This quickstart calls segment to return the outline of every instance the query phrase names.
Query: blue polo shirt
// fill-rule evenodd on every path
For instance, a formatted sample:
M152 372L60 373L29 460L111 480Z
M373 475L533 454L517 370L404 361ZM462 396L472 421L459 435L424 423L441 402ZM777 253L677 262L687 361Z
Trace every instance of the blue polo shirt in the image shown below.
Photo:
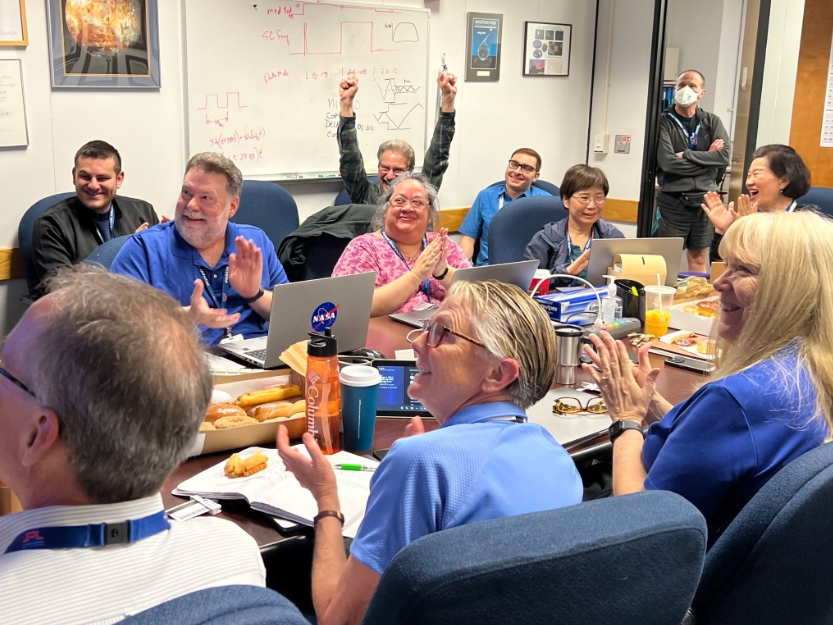
M397 440L374 474L364 520L351 547L351 555L381 575L398 551L418 538L437 531L484 520L558 508L580 503L582 498L582 483L572 459L547 431L536 424L515 422L513 417L525 417L524 410L509 402L492 402L473 405L462 409L435 431Z
M228 222L224 253L215 267L210 267L198 252L183 239L176 230L175 222L172 221L146 230L131 237L120 250L111 267L111 271L130 276L166 292L183 305L188 307L194 287L194 281L202 278L198 268L202 268L218 301L222 299L229 254L236 251L235 237L240 236L253 241L262 250L263 266L261 286L267 290L288 280L271 241L264 231L253 226ZM267 334L268 321L255 312L229 284L225 288L227 298L226 307L230 314L241 312L240 320L232 327L233 334L242 334L246 339ZM201 327L203 339L207 345L215 345L225 336L225 330ZM212 300L206 287L203 295L212 307Z
M505 204L513 200L506 192L506 187L503 183L488 187L479 192L473 204L461 226L459 232L464 235L480 241L480 249L475 265L488 265L488 235L490 222L499 209L501 196ZM527 191L516 198L544 196L552 196L549 192L532 185Z
M816 394L808 371L798 364L795 351L788 348L773 358L762 361L737 374L706 384L687 400L670 410L663 419L650 427L642 451L642 462L648 473L644 485L647 490L669 490L683 496L696 506L707 520L709 533L708 542L711 546L726 527L763 485L792 460L822 444L829 432L825 420L816 414Z

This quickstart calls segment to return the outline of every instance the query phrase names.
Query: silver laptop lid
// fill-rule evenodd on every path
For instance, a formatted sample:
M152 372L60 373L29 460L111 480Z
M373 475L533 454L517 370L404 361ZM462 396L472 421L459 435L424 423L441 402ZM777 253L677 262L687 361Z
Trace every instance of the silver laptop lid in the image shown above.
M665 260L667 272L665 284L671 286L675 284L679 270L684 240L680 237L668 238L643 238L629 239L617 238L593 239L591 245L591 251L586 280L597 287L607 283L603 277L612 265L614 257L619 254L661 255Z
M538 268L538 260L524 260L516 262L481 266L456 270L452 283L459 281L480 282L492 280L516 285L524 291L528 291L535 273Z

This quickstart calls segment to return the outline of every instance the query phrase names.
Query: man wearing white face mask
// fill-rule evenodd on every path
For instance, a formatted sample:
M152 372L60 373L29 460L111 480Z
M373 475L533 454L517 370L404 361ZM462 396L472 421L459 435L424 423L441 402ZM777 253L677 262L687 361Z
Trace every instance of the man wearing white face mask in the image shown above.
M660 217L656 237L684 237L687 251L688 267L690 271L705 272L708 251L713 235L713 226L700 207L706 192L717 190L720 177L730 161L730 139L719 117L699 108L698 104L705 92L705 78L699 71L691 69L683 72L677 79L674 105L663 111L660 119L657 155L657 176L660 187L658 206Z

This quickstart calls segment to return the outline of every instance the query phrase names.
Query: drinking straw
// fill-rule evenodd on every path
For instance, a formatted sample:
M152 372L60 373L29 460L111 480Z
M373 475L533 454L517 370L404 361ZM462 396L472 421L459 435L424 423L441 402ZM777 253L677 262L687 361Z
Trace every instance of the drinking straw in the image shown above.
M659 273L657 273L657 277L659 301L659 309L661 313L663 312L662 299L662 294L661 287L662 289L661 277Z

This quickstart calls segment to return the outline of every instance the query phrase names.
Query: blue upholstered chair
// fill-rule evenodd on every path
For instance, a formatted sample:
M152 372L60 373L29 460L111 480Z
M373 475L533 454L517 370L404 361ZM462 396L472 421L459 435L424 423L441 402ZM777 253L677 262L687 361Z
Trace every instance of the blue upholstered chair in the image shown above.
M114 259L124 244L133 235L123 235L107 241L94 250L84 261L92 264L98 264L109 270Z
M553 196L560 197L560 190L558 186L554 184L544 180L539 179L533 182L531 186L536 187L548 192ZM497 186L505 183L505 180L499 180L489 185L489 187Z
M335 206L347 205L353 203L346 188L343 188L336 197L333 204ZM379 179L377 175L368 176L368 181L374 184L379 184Z
M240 204L237 213L232 217L231 222L253 225L264 230L277 250L285 237L298 228L299 220L297 204L290 193L275 183L261 181L245 180L241 189Z
M559 220L568 216L560 196L554 197L535 197L521 198L506 204L492 219L489 229L488 239L489 263L496 264L522 260L524 251L532 238L547 223Z
M205 589L187 594L126 618L119 622L125 625L157 625L161 624L194 625L309 625L309 621L305 619L294 605L281 595L269 589L254 586L236 585Z
M824 214L833 217L833 188L827 187L811 187L808 193L797 199L797 204L802 205L815 205L819 207Z
M678 625L689 605L700 578L706 542L706 522L693 505L671 492L648 492L599 500L556 510L475 523L425 536L404 548L382 575L362 625L456 625L467 623L482 625L587 625L595 622L610 625Z
M19 223L18 236L18 243L24 267L24 271L30 294L34 294L37 286L37 279L35 275L34 261L32 248L34 223L48 209L62 200L75 195L75 192L65 192L46 197L33 204L24 214Z
M833 575L833 533L829 527L833 515L833 443L828 443L799 457L784 468L766 484L744 508L716 542L707 555L701 582L694 601L694 623L708 625L751 623L799 623L803 625L828 624L833 622L833 595L829 586Z

